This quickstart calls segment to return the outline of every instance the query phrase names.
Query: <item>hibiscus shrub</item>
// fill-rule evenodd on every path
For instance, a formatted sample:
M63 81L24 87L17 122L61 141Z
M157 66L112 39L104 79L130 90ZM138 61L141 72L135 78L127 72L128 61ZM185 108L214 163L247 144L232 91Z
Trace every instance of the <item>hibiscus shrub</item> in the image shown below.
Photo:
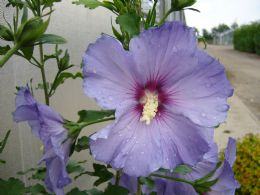
M260 193L260 179L259 181L260 175L260 155L259 157L260 151L260 134L255 135L251 134L248 134L242 139L237 142L237 156L233 168L235 175L236 179L240 182L241 187L237 190L236 194L241 195L249 194L252 195L259 195Z

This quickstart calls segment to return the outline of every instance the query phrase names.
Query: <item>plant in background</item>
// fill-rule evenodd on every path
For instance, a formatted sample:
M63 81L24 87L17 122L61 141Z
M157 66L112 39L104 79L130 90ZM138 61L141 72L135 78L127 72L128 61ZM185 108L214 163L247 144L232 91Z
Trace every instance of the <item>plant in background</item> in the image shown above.
M82 78L82 74L68 72L74 65L70 63L69 51L62 51L58 45L67 42L60 36L46 33L53 10L53 4L60 0L8 0L7 6L13 6L16 10L12 25L8 21L0 26L0 38L6 41L7 45L1 46L0 51L3 56L0 61L0 68L4 65L12 55L19 55L41 71L42 83L38 84L38 88L43 89L46 104L39 103L33 96L33 87L19 87L16 99L16 109L12 116L16 122L27 121L32 129L33 134L42 141L44 149L41 161L45 161L45 166L18 172L19 175L26 175L37 183L31 186L25 186L22 181L12 178L5 180L0 179L1 192L15 194L46 194L55 193L59 195L64 194L64 187L70 183L73 175L75 179L83 175L87 175L97 177L94 186L107 182L107 187L102 191L96 188L85 190L73 189L66 194L116 194L125 195L132 192L141 195L143 189L148 188L149 192L156 191L160 194L167 190L167 185L157 188L156 181L168 182L175 187L187 194L185 184L190 184L188 188L199 194L206 193L221 192L225 190L234 191L238 186L232 174L231 167L235 157L233 150L227 150L223 164L216 157L212 163L207 157L212 150L213 140L213 128L225 120L228 109L227 99L234 92L225 76L223 66L216 60L197 48L197 42L194 30L178 22L165 22L170 13L186 9L199 11L190 7L197 1L193 0L172 0L170 8L160 20L156 21L156 0L147 14L143 14L140 0L129 1L125 0L102 1L94 0L78 0L73 3L92 9L100 6L109 10L116 15L115 23L119 25L119 30L112 24L112 30L115 37L104 35L88 48L83 58L84 89L87 95L95 99L99 105L108 110L82 110L78 112L79 118L76 122L64 118L50 107L50 98L54 95L57 88L68 78ZM80 152L88 149L95 159L105 162L106 165L93 163L93 171L86 170L81 166L87 161L73 162L68 160L74 152ZM115 119L113 123L89 137L80 135L86 126ZM53 58L57 67L56 75L51 83L47 81L45 73L46 63L53 63ZM135 188L122 185L121 178L134 177ZM51 44L55 45L53 53L47 55L44 51L44 44ZM229 181L230 186L219 189L224 179ZM35 55L34 50L37 46L39 50L39 55ZM201 163L207 164L201 173ZM217 152L217 148L213 147L214 156ZM200 161L203 157L206 162ZM45 182L45 187L40 183ZM194 176L189 178L187 174Z
M244 25L238 28L234 31L234 36L233 41L234 47L236 50L253 53L256 53L260 55L260 33L260 24L259 22L255 22L253 23L248 25Z
M260 156L259 158L260 150L260 135L258 134L254 135L252 134L248 134L243 138L239 140L238 139L237 148L237 158L234 164L233 169L236 179L240 182L241 186L240 187L237 191L236 194L241 195L248 194L252 195L256 195L260 194L260 179L259 181L260 175Z

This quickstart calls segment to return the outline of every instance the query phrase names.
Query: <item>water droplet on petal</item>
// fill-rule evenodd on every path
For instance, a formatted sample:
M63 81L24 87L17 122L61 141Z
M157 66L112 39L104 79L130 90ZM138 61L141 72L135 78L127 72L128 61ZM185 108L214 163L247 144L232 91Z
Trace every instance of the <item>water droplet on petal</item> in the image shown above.
M221 112L226 112L229 108L230 107L226 104L222 105L221 105L217 107L217 110Z
M201 113L202 118L203 117L206 117L206 114L205 113Z

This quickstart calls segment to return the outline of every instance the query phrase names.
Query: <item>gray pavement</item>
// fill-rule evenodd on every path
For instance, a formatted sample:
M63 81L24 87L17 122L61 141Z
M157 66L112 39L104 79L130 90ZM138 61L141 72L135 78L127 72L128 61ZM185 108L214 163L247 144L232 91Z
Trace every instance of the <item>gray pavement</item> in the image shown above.
M226 122L221 125L220 127L215 130L215 139L220 148L225 148L228 138L229 137L240 138L249 133L260 133L260 56L255 55L237 51L233 50L231 46L218 46L208 45L206 51L216 58L220 60L221 63L225 65L226 73L234 88L235 89L234 96L229 99L230 106L231 108L228 115Z

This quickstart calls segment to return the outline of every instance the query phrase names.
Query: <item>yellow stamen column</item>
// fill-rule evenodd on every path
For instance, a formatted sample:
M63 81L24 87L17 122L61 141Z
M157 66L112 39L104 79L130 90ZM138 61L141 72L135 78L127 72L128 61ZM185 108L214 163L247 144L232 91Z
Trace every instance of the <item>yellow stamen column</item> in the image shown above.
M158 99L158 95L149 91L145 91L145 96L141 99L141 103L145 104L144 105L142 113L142 118L141 116L140 121L142 121L146 123L146 125L148 125L150 124L152 119L155 117L158 110L159 103Z

